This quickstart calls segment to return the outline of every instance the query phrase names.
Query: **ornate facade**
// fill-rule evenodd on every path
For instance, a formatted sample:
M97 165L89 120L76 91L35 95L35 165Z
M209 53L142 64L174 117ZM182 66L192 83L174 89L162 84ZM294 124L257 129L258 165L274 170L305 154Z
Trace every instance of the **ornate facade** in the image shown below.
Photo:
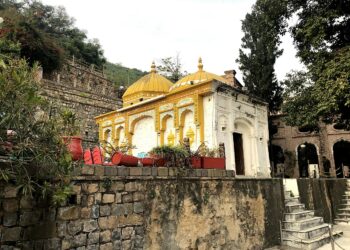
M218 147L219 143L225 143L226 157L226 168L236 170L236 175L258 176L270 176L268 149L268 137L267 104L248 95L234 84L223 77L204 71L201 58L198 64L198 71L185 77L174 84L157 73L153 62L151 72L131 85L123 95L123 108L96 117L96 121L99 127L99 139L119 146L126 142L137 147L131 151L133 155L137 155L148 152L155 146L168 144L176 145L186 137L190 139L191 150L196 150L201 143L205 142L209 148Z

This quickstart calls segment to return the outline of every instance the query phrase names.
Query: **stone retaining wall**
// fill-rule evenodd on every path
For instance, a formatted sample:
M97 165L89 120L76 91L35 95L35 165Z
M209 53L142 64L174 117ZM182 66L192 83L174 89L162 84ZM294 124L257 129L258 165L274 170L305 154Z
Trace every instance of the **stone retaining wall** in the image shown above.
M1 249L148 249L260 249L279 243L279 221L282 217L283 209L281 179L235 179L232 171L212 170L184 170L172 168L135 168L100 166L85 166L75 171L76 177L72 178L71 183L75 193L64 206L52 207L47 202L37 198L22 197L14 187L4 184L0 185L0 229Z

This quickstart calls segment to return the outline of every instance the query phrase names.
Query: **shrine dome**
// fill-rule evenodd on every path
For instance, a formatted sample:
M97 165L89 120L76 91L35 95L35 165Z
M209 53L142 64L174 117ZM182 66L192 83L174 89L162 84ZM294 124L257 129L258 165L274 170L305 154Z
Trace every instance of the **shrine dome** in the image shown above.
M152 64L150 73L144 76L131 85L127 89L123 95L122 100L123 98L123 106L129 106L160 95L167 94L169 90L173 83L161 75L157 74L156 69L154 62Z
M229 84L227 80L221 76L208 72L204 71L203 68L202 60L203 59L199 58L198 63L198 71L192 74L190 74L184 77L171 86L170 91L171 92L177 92L187 88L187 87L211 80L216 80L225 83Z

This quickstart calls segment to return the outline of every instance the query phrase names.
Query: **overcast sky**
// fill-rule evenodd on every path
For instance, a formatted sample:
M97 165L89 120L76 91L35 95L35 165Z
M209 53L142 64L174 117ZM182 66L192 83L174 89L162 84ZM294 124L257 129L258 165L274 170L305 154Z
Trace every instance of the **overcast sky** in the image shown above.
M204 70L221 75L225 70L234 69L238 72L237 78L241 79L241 74L235 61L238 56L238 52L243 34L241 30L241 21L250 10L256 0L113 0L101 0L97 1L77 0L41 0L46 4L65 7L69 15L76 19L76 25L87 32L89 38L97 38L102 46L109 62L120 63L124 66L149 71L152 60L159 62L161 58L174 56L179 53L184 69L191 73L197 70L198 56L203 58ZM292 69L301 69L301 64L295 56L295 50L291 39L288 34L283 39L284 54L277 61L276 70L277 76L280 80Z

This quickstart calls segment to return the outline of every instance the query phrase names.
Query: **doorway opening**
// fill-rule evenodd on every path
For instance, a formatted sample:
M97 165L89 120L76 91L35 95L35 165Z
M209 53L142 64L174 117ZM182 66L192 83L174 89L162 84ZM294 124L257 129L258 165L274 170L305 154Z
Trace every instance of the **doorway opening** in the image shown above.
M235 160L236 170L236 174L239 175L245 175L244 157L243 144L243 139L242 134L238 133L233 133L234 149Z

